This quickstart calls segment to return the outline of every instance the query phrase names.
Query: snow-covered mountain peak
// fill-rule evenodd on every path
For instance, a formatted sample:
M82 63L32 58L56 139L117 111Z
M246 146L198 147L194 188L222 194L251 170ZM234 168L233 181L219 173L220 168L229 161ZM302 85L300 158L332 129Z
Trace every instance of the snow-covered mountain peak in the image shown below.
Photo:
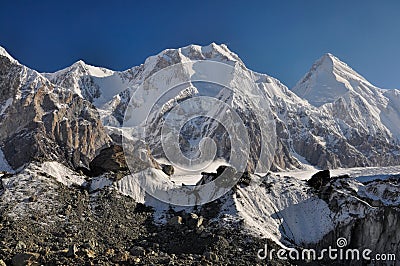
M190 45L181 49L185 55L193 60L193 55L192 57L191 53L187 53L187 51L197 51L201 53L205 59L209 59L218 61L227 62L231 61L232 62L239 62L243 64L243 63L240 58L236 54L229 50L229 49L225 44L221 44L219 45L215 43L212 43L206 46Z
M361 131L370 136L377 136L382 142L389 143L391 139L400 140L400 128L397 126L400 120L400 113L397 106L397 98L396 93L388 90L381 89L373 85L349 66L331 54L326 54L314 63L311 69L304 77L292 90L296 94L321 110L332 115L338 122L342 131L347 132L354 129L358 135Z
M113 71L102 67L98 67L87 64L82 60L79 60L70 66L61 70L57 71L54 73L49 73L46 75L59 75L65 73L73 73L73 72L78 75L87 75L95 77L106 77L111 75L115 72Z
M315 65L323 65L333 67L333 64L338 61L341 61L332 54L330 53L325 53L324 55L317 60L314 64Z
M118 74L114 71L101 67L98 67L87 64L82 60L79 60L70 66L53 73L43 73L43 75L53 83L70 90L87 100L93 102L97 99L102 104L112 99L112 97L123 89L120 85L121 82ZM115 84L115 79L118 84ZM110 93L112 96L108 97Z
M144 66L148 69L150 65L157 69L170 65L180 63L197 60L211 60L231 64L238 62L243 65L244 65L240 58L236 54L229 50L225 44L220 44L212 43L206 46L202 46L193 44L180 48L174 49L167 49L162 51L156 55L150 57L145 61Z
M184 63L196 60L203 60L207 59L226 63L232 65L238 63L242 66L245 66L238 56L229 50L226 45L212 43L206 46L191 45L181 48L164 50L153 56L148 57L143 64L121 72L115 71L100 67L91 66L80 60L68 67L53 73L45 73L44 75L52 82L60 86L70 89L84 98L94 103L97 107L101 107L105 104L113 101L114 96L126 90L134 89L146 79L158 71L174 64Z
M71 66L79 67L83 67L87 64L81 59L77 61Z
M325 57L325 61L329 61L332 62L333 69L332 70L335 74L344 78L352 79L361 81L369 84L369 82L362 76L345 63L335 56L329 53L328 53L323 56L324 59Z
M299 96L309 101L313 105L318 107L324 104L333 102L349 93L371 94L369 88L376 88L363 77L355 71L349 66L333 55L329 53L324 55L313 64L310 70L296 85L292 90L294 92Z
M1 46L0 47L0 56L7 57L10 61L14 63L18 63L18 61L11 56L6 50L6 49Z

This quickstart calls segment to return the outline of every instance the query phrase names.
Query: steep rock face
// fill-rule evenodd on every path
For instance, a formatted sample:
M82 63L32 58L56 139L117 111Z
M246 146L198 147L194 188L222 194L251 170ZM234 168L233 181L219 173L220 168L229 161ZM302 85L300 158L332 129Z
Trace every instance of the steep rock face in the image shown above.
M320 248L327 248L329 245L335 247L337 239L342 237L346 239L348 244L345 248L356 248L362 251L367 248L373 250L372 254L381 253L387 254L391 253L396 254L400 247L400 233L398 229L400 225L400 220L399 197L400 193L399 186L399 181L398 176L384 180L376 180L361 184L347 177L335 179L320 189L320 197L324 199L333 213L336 225L334 229L318 242L316 246Z
M400 225L400 213L398 208L386 207L380 207L379 209L372 211L365 215L365 217L359 219L355 219L347 224L337 226L334 230L324 237L323 240L318 243L317 247L322 248L326 248L329 246L336 247L336 241L340 238L345 238L348 242L347 249L357 249L361 251L365 249L369 249L373 251L372 255L377 253L386 254L396 254L400 247L400 234L398 229Z
M254 73L254 78L261 90L265 92L276 120L278 143L273 170L301 168L304 163L323 168L333 168L350 166L355 164L350 160L358 160L357 157L351 156L347 157L348 154L354 154L354 149L351 145L346 145L347 141L345 137L342 133L339 126L330 115L323 111L316 108L300 98L277 80L262 74ZM341 151L339 147L343 148Z
M14 62L5 56L0 56L0 104L2 105L0 139L5 157L11 166L15 169L27 163L33 159L46 159L57 160L73 167L87 165L98 149L109 144L110 140L101 123L100 118L95 108L88 102L72 92L54 85L37 72Z

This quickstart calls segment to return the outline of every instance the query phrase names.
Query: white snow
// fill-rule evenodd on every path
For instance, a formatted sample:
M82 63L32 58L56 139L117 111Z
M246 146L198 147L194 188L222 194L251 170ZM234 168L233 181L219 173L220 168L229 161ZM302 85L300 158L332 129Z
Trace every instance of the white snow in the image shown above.
M3 106L0 106L0 116L3 115L6 110L13 102L13 98L8 98L10 99L7 99Z
M52 161L54 162L44 162L41 166L41 170L46 173L54 177L59 182L67 186L70 186L74 184L79 185L85 184L85 180L83 176L78 175L73 171L60 163L56 162Z
M97 108L98 106L101 110L104 104L106 104L113 99L113 97L129 87L129 84L126 84L126 83L116 72L115 74L102 78L98 77L94 77L93 79L95 83L99 86L100 90L100 97L95 99L93 103Z
M114 185L118 191L124 195L126 195L132 197L136 202L143 203L145 202L145 193L143 189L141 188L139 183L137 179L137 175L127 175L120 180L115 183Z
M110 76L114 74L114 71L105 68L99 67L97 67L90 65L84 63L85 66L88 71L89 74L94 77L102 78Z
M165 213L172 207L175 211L186 210L189 214L193 209L193 207L186 206L182 206L170 205L169 203L161 201L151 195L157 195L157 193L164 193L169 189L175 187L175 185L161 170L155 169L148 169L136 174L126 176L121 179L113 184L114 188L122 194L132 197L136 202L145 203L147 206L151 206L154 210L154 218L156 223L166 223L167 214ZM143 174L146 175L146 192L141 186L139 180Z
M319 241L326 233L333 229L333 222L331 218L331 213L326 203L322 200L308 193L308 190L304 182L293 178L287 178L274 175L267 175L269 176L260 177L263 181L261 186L257 185L239 188L236 193L232 195L230 200L229 195L224 197L226 202L222 209L221 217L228 216L231 220L243 219L245 228L255 235L269 238L282 246L297 245L304 243L311 243Z
M217 159L203 168L198 171L188 171L184 169L177 167L174 168L174 174L169 177L171 181L172 181L176 184L181 185L181 184L190 185L196 185L198 182L202 177L201 172L208 172L206 173L216 172L217 168L222 165L229 165L229 163L224 160L220 159ZM158 159L156 159L158 163L163 164L170 164L166 159L162 158Z
M13 58L5 49L6 48L4 48L0 46L0 56L3 56L8 58L8 60L9 58L11 62L19 64L18 63L18 61Z
M348 168L330 169L331 176L338 176L347 174L348 175L355 178L361 182L371 181L377 179L384 179L391 175L395 175L400 174L400 166L390 166L388 167L362 167ZM307 180L311 178L311 176L321 170L318 169L306 169L308 170L289 171L285 171L274 173L277 175L294 177L301 180Z
M89 191L94 191L102 189L105 187L107 187L111 186L113 182L112 179L111 179L106 176L97 176L99 177L94 177L91 179Z
M1 171L12 172L10 173L14 172L13 170L5 158L3 152L0 147L0 171Z

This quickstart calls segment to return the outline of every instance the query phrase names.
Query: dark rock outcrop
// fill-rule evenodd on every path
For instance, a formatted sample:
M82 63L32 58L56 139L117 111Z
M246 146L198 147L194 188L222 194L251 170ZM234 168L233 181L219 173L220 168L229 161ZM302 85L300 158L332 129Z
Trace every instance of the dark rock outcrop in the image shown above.
M115 172L128 170L128 167L126 163L124 152L122 147L118 145L114 145L104 149L100 151L100 154L95 157L90 163L90 169L93 176L97 176L103 173L108 172Z
M307 181L308 185L318 190L323 186L329 182L331 178L330 175L330 171L328 170L322 170L324 171L320 171L315 174Z
M15 266L37 265L38 265L37 260L39 258L40 254L36 253L26 252L24 253L20 253L15 255L12 260L12 265Z
M169 176L173 175L174 173L174 167L172 165L162 164L161 167L163 172Z

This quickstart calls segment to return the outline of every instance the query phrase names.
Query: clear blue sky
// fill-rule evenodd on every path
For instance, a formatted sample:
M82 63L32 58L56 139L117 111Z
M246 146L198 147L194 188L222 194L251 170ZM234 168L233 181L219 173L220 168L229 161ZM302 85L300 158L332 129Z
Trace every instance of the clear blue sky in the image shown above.
M42 71L54 71L67 66L80 59L90 64L121 70L143 63L146 57L153 55L166 48L175 48L194 43L204 45L214 42L227 44L230 49L238 54L250 69L269 74L277 78L290 87L294 85L308 70L313 62L325 53L330 52L346 62L374 84L386 88L400 88L400 1L339 0L269 1L118 1L57 1L12 0L14 1L2 1L0 13L0 45L6 48L16 59L32 68Z

